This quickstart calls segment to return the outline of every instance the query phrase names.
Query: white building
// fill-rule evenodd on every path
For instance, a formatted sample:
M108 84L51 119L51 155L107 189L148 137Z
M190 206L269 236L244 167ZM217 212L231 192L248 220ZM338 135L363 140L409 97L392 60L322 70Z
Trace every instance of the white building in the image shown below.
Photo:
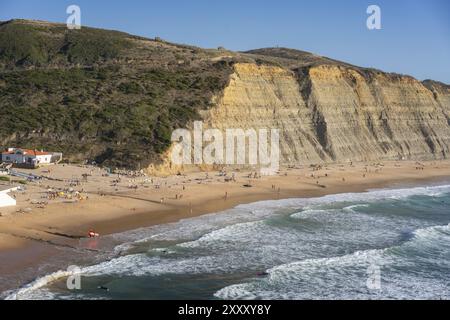
M31 166L37 166L43 164L48 164L52 163L52 158L53 154L47 152L27 149L17 148L9 148L4 152L2 152L1 157L1 162L30 165Z
M1 191L0 192L0 208L4 207L15 206L16 204L16 200L7 194L10 192L17 190L17 188L11 188L13 189L8 189Z

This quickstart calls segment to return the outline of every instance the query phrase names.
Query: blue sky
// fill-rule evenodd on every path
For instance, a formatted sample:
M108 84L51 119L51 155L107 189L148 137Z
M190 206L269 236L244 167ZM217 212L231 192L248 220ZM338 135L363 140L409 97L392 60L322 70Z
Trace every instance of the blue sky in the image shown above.
M204 0L168 0L162 1L142 0L115 1L97 0L0 0L0 21L15 18L38 19L64 23L67 18L66 9L71 3L81 6L82 25L119 30L148 37L159 36L170 41L191 44L209 48L221 46L234 50L246 50L265 47L280 46L304 50L362 66L379 68L386 71L410 74L422 80L428 78L450 83L450 0L308 0L230 0L226 1ZM382 29L369 31L366 27L367 7L376 3L381 9Z

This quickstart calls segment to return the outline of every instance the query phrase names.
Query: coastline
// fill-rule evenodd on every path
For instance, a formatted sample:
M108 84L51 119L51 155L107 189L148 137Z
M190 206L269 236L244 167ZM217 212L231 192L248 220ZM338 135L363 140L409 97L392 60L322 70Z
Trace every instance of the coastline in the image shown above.
M184 177L171 177L161 180L165 182L161 188L144 188L140 190L126 191L101 195L90 192L89 200L77 203L60 203L50 204L40 211L36 208L30 213L13 213L0 217L0 276L14 277L23 272L37 267L56 254L55 248L67 246L75 247L79 246L80 238L85 236L88 229L94 229L102 235L106 235L146 227L178 221L182 219L225 210L243 204L267 200L294 198L308 198L340 193L361 192L371 189L437 183L450 180L450 161L422 162L420 166L414 161L409 162L386 162L382 165L376 164L357 163L353 165L345 164L337 164L325 166L319 170L308 167L296 169L282 169L279 175L254 179L247 178L248 172L236 172L236 182L223 182L216 172L209 172L207 180L203 172L191 173ZM17 280L14 288L11 283L0 286L0 292L22 286L24 281L33 281L32 272L28 279ZM178 200L178 193L183 193L183 198ZM249 183L253 187L243 187ZM163 197L163 203L157 201ZM39 275L36 269L35 277Z

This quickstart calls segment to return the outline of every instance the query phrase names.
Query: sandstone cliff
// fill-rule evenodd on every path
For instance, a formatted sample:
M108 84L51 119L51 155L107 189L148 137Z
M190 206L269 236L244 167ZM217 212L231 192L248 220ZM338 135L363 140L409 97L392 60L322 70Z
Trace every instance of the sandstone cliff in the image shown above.
M395 159L440 159L448 157L450 142L450 91L448 86L435 82L420 82L412 77L385 73L379 71L359 68L348 65L321 61L320 63L297 67L293 61L288 67L260 65L252 63L236 63L228 85L214 107L203 115L211 127L223 129L230 128L279 128L281 132L280 144L283 164L294 164L337 161L357 161Z

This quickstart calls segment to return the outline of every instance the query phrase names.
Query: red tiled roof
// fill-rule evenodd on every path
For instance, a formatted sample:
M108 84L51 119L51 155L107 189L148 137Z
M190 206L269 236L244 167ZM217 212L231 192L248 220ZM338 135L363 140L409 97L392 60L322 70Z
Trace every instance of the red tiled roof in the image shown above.
M23 151L25 155L32 155L36 156L43 155L50 155L50 154L46 152L36 151L38 150L25 149L17 148L16 150L12 151L1 152L3 153L1 154L17 154L15 153L19 150Z

